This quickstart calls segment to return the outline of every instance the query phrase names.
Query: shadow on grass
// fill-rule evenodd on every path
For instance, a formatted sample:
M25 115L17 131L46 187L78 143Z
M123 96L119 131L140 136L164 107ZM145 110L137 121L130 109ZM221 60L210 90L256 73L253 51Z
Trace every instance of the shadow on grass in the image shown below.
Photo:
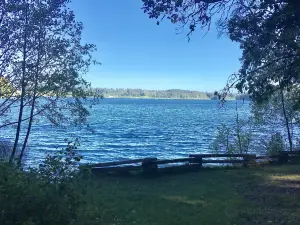
M237 224L300 224L299 198L300 192L299 166L286 166L268 166L260 168L237 169L229 168L208 168L202 169L198 172L184 173L176 173L172 175L163 174L147 179L143 179L140 174L136 176L97 176L94 181L94 187L89 190L89 205L94 208L100 205L105 209L102 217L104 225L117 218L116 224L189 224Z
M276 166L266 167L253 173L254 182L248 182L248 185L242 185L242 188L239 188L239 192L242 193L246 201L255 205L255 209L247 213L243 212L240 216L247 218L250 224L300 224L300 209L299 211L300 203L300 178L299 174L300 170L298 165L286 165L282 166Z

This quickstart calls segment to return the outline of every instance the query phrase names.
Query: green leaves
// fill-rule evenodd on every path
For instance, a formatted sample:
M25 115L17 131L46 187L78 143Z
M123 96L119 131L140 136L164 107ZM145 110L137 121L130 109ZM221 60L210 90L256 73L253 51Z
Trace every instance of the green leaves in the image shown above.
M89 83L84 80L83 76L88 70L90 65L98 63L93 58L92 54L96 49L95 45L82 42L81 38L83 27L82 23L76 21L74 13L68 7L69 0L18 1L16 0L10 0L0 5L0 23L1 27L0 32L0 38L5 41L0 45L0 72L1 78L0 82L4 84L0 89L0 97L5 97L4 102L0 104L0 128L7 126L18 124L15 141L15 146L19 145L19 134L22 133L20 128L25 129L26 136L24 140L20 158L22 158L23 152L26 146L28 138L31 132L31 126L35 117L41 116L48 119L54 126L85 123L89 114L87 105L96 103L96 98L92 101L87 101L87 97L92 95L91 87ZM20 112L18 118L16 113L8 113L10 108L15 108ZM28 116L23 113L24 103L31 113ZM4 116L11 117L11 121L3 120ZM5 73L5 77L1 76Z
M47 224L55 224L59 225L72 224L76 221L80 211L80 207L84 206L85 202L83 195L86 191L87 182L89 182L90 176L89 171L78 172L79 168L78 162L82 157L77 155L74 151L77 144L69 142L66 148L59 151L54 155L50 155L36 168L24 171L19 168L0 162L0 208L1 214L0 219L0 223L5 224L9 224L22 225L26 224L30 225Z
M226 85L223 96L224 97L230 88L236 88L241 92L250 94L253 100L258 102L268 99L278 88L278 82L281 82L283 89L287 90L294 86L299 85L300 81L300 15L300 1L272 0L256 0L252 1L244 0L239 1L233 0L226 1L216 0L202 0L198 1L192 0L183 1L175 0L171 1L153 0L143 0L143 6L144 12L148 14L150 18L167 18L173 23L178 24L181 29L188 26L188 40L195 29L207 28L209 31L212 19L217 22L218 28L221 32L228 34L231 40L238 42L243 52L241 60L242 65L236 77L235 81Z
M43 163L40 164L38 168L31 169L31 171L35 173L39 179L46 183L51 184L58 185L62 183L67 182L78 173L79 167L79 163L83 157L77 154L76 150L79 145L78 139L74 141L76 142L67 141L67 146L63 149L54 153L53 155L48 155Z
M233 8L234 4L231 4L231 1L211 0L200 0L202 1L189 0L185 1L181 0L169 0L165 1L161 0L143 0L143 11L148 14L149 18L153 18L161 20L165 18L169 19L172 23L180 25L179 26L181 30L185 26L189 28L188 37L194 32L197 25L199 24L201 28L205 28L209 29L211 24L211 18L216 14L222 15L226 13L230 14L232 10L227 10L226 6ZM226 20L225 16L219 19L220 24L223 20ZM239 4L238 2L235 4Z
M229 20L228 29L231 39L240 43L243 51L243 55L241 59L242 65L240 72L241 81L236 86L239 90L246 91L252 95L254 101L261 101L269 98L279 88L278 83L281 82L281 88L286 90L299 83L300 71L298 66L300 62L300 57L299 53L300 49L299 35L300 35L299 17L294 15L299 15L299 8L294 8L294 2L288 2L271 0L267 1L255 1L251 9L242 13L237 13Z
M248 121L240 120L238 116L238 111L236 111L236 123L232 126L234 127L229 127L224 124L221 124L221 125L217 127L217 133L215 138L212 142L210 146L211 149L217 152L231 154L235 153L246 154L248 153L250 149L250 145L253 140L252 139L252 135L251 128L252 124L250 118Z
M183 0L177 0L175 3L175 7L181 7L183 3Z

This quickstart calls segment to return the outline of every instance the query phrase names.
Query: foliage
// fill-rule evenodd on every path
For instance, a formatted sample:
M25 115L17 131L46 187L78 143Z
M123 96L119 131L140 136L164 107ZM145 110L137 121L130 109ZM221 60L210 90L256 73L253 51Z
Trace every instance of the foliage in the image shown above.
M13 91L13 89L8 80L0 76L0 98L5 98L9 96Z
M153 18L157 20L157 25L159 25L161 20L165 18L169 19L173 24L179 24L179 31L183 32L187 26L188 31L187 35L189 39L191 35L195 31L197 27L210 29L213 17L218 17L217 21L220 26L224 25L228 20L231 14L235 12L239 12L243 7L247 0L191 0L171 0L167 1L157 0L143 0L143 8L144 12L148 14L149 18Z
M267 98L278 89L287 90L299 84L299 75L300 49L299 34L300 30L299 21L299 1L287 1L267 0L254 2L250 9L241 14L234 15L229 22L228 31L232 40L239 42L243 51L242 61L242 67L239 73L237 84L235 85L238 89L247 91L257 101L261 101Z
M86 203L83 196L86 190L86 186L90 180L85 178L84 172L79 173L78 168L74 163L81 159L74 151L76 145L69 143L66 149L62 150L57 156L48 156L46 160L40 164L38 168L27 171L23 171L6 163L0 163L0 206L1 214L0 218L1 224L12 224L16 225L21 224L29 224L33 225L44 224L75 224L79 213L79 208Z
M78 173L79 167L79 163L82 157L76 153L76 150L79 145L78 139L74 142L69 141L66 148L54 153L54 155L48 155L45 159L43 163L39 164L38 168L31 168L30 171L37 175L37 178L46 182L46 183L57 184L68 181L72 178Z
M221 92L216 92L216 94L223 102L232 88L236 88L239 92L249 94L253 102L259 104L270 101L276 104L274 98L279 100L282 113L274 115L275 117L282 116L287 133L290 149L293 150L292 132L293 128L293 122L297 116L300 109L299 96L300 72L300 2L292 0L203 0L194 1L192 0L183 1L169 0L171 1L151 0L143 0L144 4L143 6L144 12L148 14L150 18L161 19L166 18L183 26L189 25L188 37L196 28L196 26L205 27L209 29L213 18L217 23L219 29L229 35L230 39L239 43L242 50L242 56L240 60L242 65L239 71L229 76L227 83Z
M269 141L265 140L263 140L261 144L262 144L266 151L268 156L269 155L271 156L274 155L278 155L278 152L283 151L284 151L285 147L284 141L282 135L279 133L274 133L276 134L272 134L270 139Z
M251 141L252 135L252 118L250 118L246 121L239 119L238 106L236 101L236 115L235 126L231 128L228 127L224 124L220 124L222 125L216 129L218 129L217 134L215 139L212 143L210 147L212 150L224 152L230 154L234 153L247 154L250 148Z
M300 218L298 197L299 193L297 189L290 186L292 182L295 183L299 182L299 166L284 165L279 167L274 167L239 169L205 169L200 173L179 174L175 176L167 176L157 179L144 179L139 176L135 177L95 176L92 180L80 173L67 182L63 182L56 186L44 180L39 180L35 174L19 170L8 164L0 163L0 224L7 225L41 225L45 224L52 225L69 225L128 224L149 224L149 220L153 224L196 224L200 223L207 224L235 224L240 225L265 224L271 221L278 225L283 221L289 221L285 224L297 224Z
M281 93L282 92L278 91L274 92L270 98L260 103L254 102L252 105L251 110L255 120L260 124L265 125L273 130L278 130L279 126L280 127L284 128L285 132L282 132L289 143L290 149L292 149L296 141L295 138L298 136L294 134L297 128L299 128L299 111L294 108L296 96L293 91Z
M231 142L231 132L230 128L226 127L226 125L224 124L220 124L222 125L217 128L217 133L215 139L212 143L210 147L212 150L228 153L230 154L235 152L235 147Z
M202 99L204 100L215 99L215 97L213 93L207 93L196 91L182 90L178 89L162 90L150 90L136 89L132 89L126 88L128 89L119 88L115 89L111 88L93 88L93 91L98 95L100 95L106 98L109 97L122 98L126 98L130 97L135 98L150 98L183 99ZM232 94L228 96L227 95L228 99L243 99L248 100L247 96L241 96L236 94Z
M276 127L281 126L283 127L285 120L284 122L282 107L280 97L278 93L275 94L277 95L273 95L268 101L265 101L261 103L252 103L251 106L251 112L256 121L260 123L265 124L271 127ZM294 116L294 112L291 106L290 98L286 98L285 102L287 114L289 118L290 123Z
M116 89L98 88L95 88L94 90L97 94L101 94L105 97L111 97L109 96L118 97L123 97L155 98L171 98L186 99L190 98L195 99L209 99L205 93L196 91L191 91L175 89L168 90L164 91L160 90L153 90L131 89L124 89L120 88Z
M34 119L39 116L46 118L54 125L59 125L73 123L77 124L85 122L89 113L85 105L93 102L86 99L92 95L90 84L82 78L92 63L96 63L93 59L92 54L96 49L94 45L82 43L81 37L83 28L82 23L76 21L74 13L68 8L69 0L26 0L22 1L11 0L1 1L0 8L1 22L0 36L4 40L0 47L0 57L1 63L0 74L1 82L5 81L5 85L10 87L8 92L1 91L0 96L3 100L0 104L0 128L16 125L14 145L10 161L13 160L19 142L21 130L26 133L21 149L20 162L28 141Z
M217 133L215 138L209 147L213 150L219 152L231 154L235 153L246 154L249 152L250 146L252 139L251 140L252 135L251 132L244 122L240 121L239 121L235 128L230 128L223 124L217 128Z
M292 0L190 0L184 1L172 0L168 1L154 0L143 0L143 11L148 14L150 18L161 19L167 18L173 22L178 24L182 27L187 26L189 27L188 37L198 27L206 27L209 31L212 20L216 21L219 29L229 35L232 40L238 42L243 52L241 60L242 66L238 73L233 74L230 78L224 90L219 95L223 99L232 87L236 88L241 92L245 92L251 95L252 99L258 102L267 99L276 91L280 89L288 91L292 88L298 88L300 80L300 44L299 40L300 30L300 2Z

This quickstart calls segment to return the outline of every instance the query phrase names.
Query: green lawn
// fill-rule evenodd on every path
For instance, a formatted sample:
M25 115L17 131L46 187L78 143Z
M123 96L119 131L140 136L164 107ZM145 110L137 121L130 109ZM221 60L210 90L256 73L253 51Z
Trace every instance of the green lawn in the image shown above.
M81 218L86 223L104 224L167 225L191 225L219 224L223 225L230 224L290 224L295 225L300 224L300 166L290 165L283 166L268 166L259 168L239 169L219 169L203 170L199 172L160 176L155 178L144 178L140 176L119 177L115 176L97 176L88 188L87 197L87 204L82 207ZM95 214L98 219L94 222Z

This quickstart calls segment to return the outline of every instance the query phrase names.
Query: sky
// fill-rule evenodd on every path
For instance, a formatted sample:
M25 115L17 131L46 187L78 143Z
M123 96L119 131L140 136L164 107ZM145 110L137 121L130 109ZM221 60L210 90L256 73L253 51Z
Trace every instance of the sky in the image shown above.
M136 88L162 90L171 89L179 89L205 91L215 91L223 88L229 75L238 71L240 64L241 51L238 44L233 42L226 36L218 37L218 31L213 27L204 37L205 31L198 30L192 36L189 42L185 33L178 34L177 27L166 19L156 26L156 20L148 18L141 8L143 0L74 0L69 7L74 11L77 20L83 22L84 28L82 41L96 45L98 50L94 54L95 59L101 62L101 65L92 66L85 77L94 87L111 88Z

